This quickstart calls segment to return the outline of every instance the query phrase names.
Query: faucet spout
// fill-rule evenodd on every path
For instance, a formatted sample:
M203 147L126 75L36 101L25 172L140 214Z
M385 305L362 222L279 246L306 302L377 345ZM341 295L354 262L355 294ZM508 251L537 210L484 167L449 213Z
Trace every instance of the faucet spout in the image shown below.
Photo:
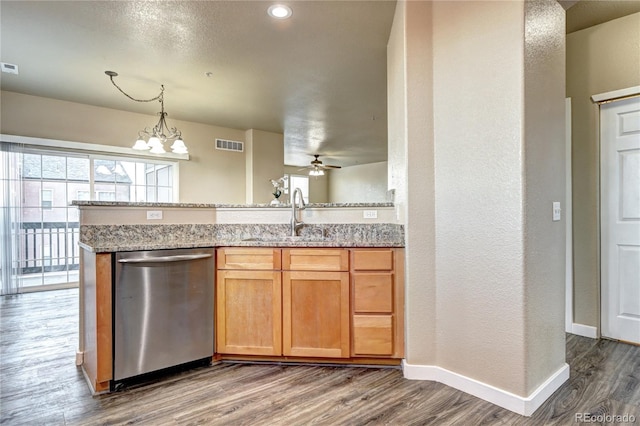
M299 211L303 210L306 206L301 189L296 187L292 194L291 199L291 236L293 237L297 236L297 230L304 225L303 221L298 219Z

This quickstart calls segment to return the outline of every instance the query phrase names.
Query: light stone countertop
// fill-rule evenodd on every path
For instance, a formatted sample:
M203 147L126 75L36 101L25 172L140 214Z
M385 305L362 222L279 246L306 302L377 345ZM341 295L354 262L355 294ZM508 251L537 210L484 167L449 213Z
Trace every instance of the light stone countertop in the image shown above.
M81 225L80 230L80 246L93 252L115 252L164 249L232 246L237 247L404 247L404 226L395 224L378 223L376 224L336 224L306 225L300 232L301 236L296 238L288 237L288 224L199 224L177 225Z
M210 204L188 203L166 203L144 202L101 201L85 201L73 200L70 205L80 207L129 207L160 208L255 208L290 208L291 204L287 203L273 204ZM352 208L356 207L363 208L375 208L392 207L395 205L390 202L382 202L380 203L310 203L306 204L306 208Z

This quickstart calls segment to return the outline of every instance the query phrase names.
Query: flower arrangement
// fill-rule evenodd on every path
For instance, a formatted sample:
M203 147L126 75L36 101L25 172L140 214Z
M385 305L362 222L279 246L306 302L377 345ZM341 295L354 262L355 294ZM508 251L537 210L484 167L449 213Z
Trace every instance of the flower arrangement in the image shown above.
M272 200L271 204L276 204L280 203L279 198L282 194L284 190L285 185L285 181L289 178L286 175L276 180L271 179L270 181L274 188L272 195L274 196L274 200Z

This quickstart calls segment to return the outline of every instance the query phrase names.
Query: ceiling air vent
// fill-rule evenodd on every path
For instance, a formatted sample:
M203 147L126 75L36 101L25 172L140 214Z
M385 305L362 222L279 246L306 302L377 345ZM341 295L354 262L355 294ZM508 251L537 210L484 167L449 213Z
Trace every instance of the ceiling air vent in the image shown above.
M244 152L244 143L239 141L235 141L220 139L216 139L216 149L223 150L239 152Z

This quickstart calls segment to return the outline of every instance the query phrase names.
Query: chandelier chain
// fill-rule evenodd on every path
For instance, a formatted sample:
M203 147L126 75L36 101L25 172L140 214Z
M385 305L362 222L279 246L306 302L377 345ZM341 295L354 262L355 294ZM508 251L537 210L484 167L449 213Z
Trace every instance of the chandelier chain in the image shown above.
M124 96L133 101L141 103L146 103L155 101L159 101L161 106L161 110L158 114L160 119L157 124L151 128L146 127L138 133L138 139L132 148L135 150L150 150L150 154L162 154L166 153L163 144L169 140L173 140L171 147L172 152L178 154L188 154L188 150L183 141L181 132L175 127L169 127L166 121L167 114L164 109L164 85L161 85L161 92L156 96L149 99L138 99L133 97L124 91L121 87L117 85L114 79L118 74L113 71L105 71L105 74L109 76L111 82Z
M109 75L111 81L114 86L124 95L128 98L134 101L143 103L152 102L158 100L162 103L163 97L164 87L165 86L161 85L161 90L160 94L153 98L149 99L137 99L133 97L128 94L121 88L115 83L113 75Z

